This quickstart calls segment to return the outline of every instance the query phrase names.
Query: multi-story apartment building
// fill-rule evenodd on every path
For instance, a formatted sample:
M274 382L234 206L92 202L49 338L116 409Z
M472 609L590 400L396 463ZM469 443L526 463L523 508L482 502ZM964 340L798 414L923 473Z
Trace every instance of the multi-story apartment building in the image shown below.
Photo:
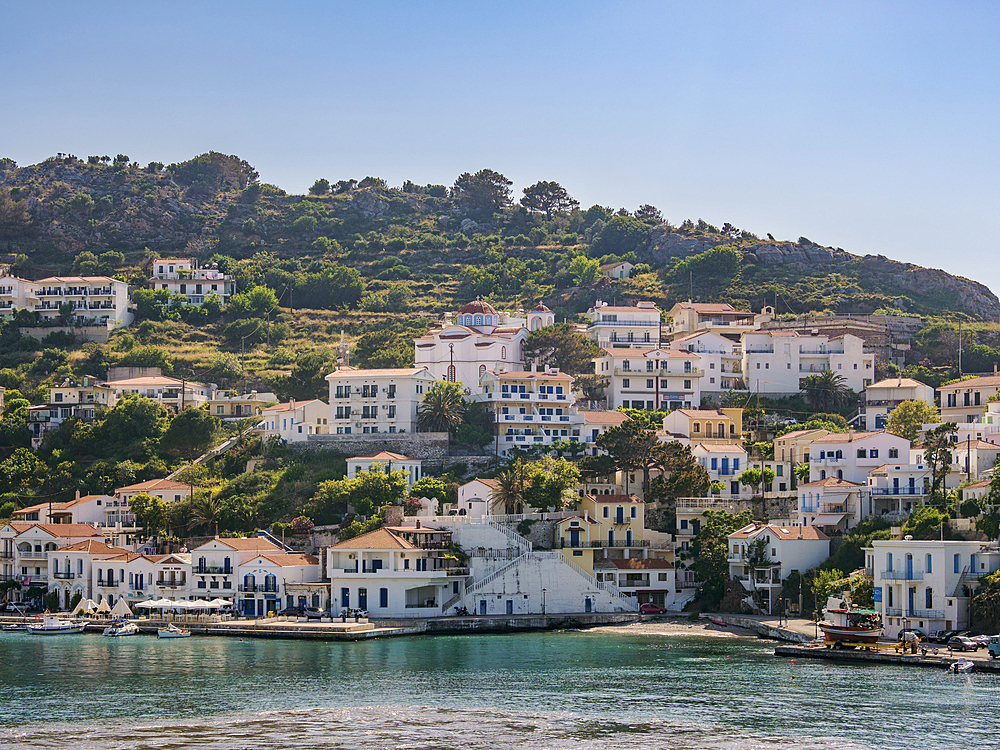
M116 489L116 497L127 506L137 495L144 494L159 498L169 503L175 503L190 499L197 488L198 487L166 478L150 480Z
M32 297L32 282L7 275L0 277L0 316L11 316L15 310L30 309L29 304L33 307L34 301L28 302Z
M843 377L845 386L858 393L871 384L874 376L874 354L865 351L864 342L858 337L848 334L834 338L818 335L802 335L793 331L764 331L744 332L742 339L744 381L751 392L772 396L786 396L800 393L805 377L829 370Z
M232 277L223 273L214 265L207 268L197 268L194 259L158 259L153 262L151 277L148 282L149 289L166 289L173 295L184 295L188 304L201 305L209 295L216 294L224 306L228 304L235 291L235 283Z
M103 540L91 538L47 551L48 566L52 573L49 585L49 593L58 592L61 607L68 610L75 595L79 594L82 599L95 599L100 592L94 587L93 567L106 561L127 553L126 549L110 545Z
M549 445L558 440L569 440L571 436L571 411L576 403L572 388L573 377L554 368L540 370L533 365L531 371L486 371L481 378L482 393L473 396L472 400L484 403L492 414L497 429L496 451L502 455L514 447L525 448L534 445Z
M247 614L265 615L279 611L285 606L295 606L295 592L286 584L314 583L320 580L320 561L312 555L278 552L259 551L242 560L239 567L239 610ZM205 588L211 584L203 579L212 577L198 575L194 589L195 593L211 596L213 592Z
M969 626L969 592L978 587L981 578L1000 570L1000 551L994 542L917 540L907 538L902 540L879 540L866 550L866 568L874 580L876 609L881 613L887 637L895 638L904 627L916 627L925 631L963 629Z
M885 428L889 414L897 405L910 400L921 400L933 405L935 396L934 389L914 379L898 377L886 379L869 385L865 388L860 414L859 428L877 430Z
M833 477L826 478L801 484L797 490L797 506L795 523L800 526L813 526L821 528L828 534L841 534L855 526L859 520L871 513L870 500L870 495L863 484Z
M0 542L3 546L2 557L4 575L22 585L20 601L39 598L47 592L50 580L48 561L49 553L67 545L90 539L105 542L105 537L99 529L88 524L27 523L11 522L0 528Z
M369 611L373 616L407 615L412 616L442 616L465 594L465 585L469 578L469 568L461 565L450 552L452 531L418 525L414 527L387 526L328 547L326 568L330 583L330 597L333 609L360 609Z
M814 440L810 446L810 481L816 481L832 477L846 480L866 486L869 472L887 463L908 461L910 446L906 439L884 431L858 432L852 430L846 433L832 433Z
M41 320L54 320L62 316L60 306L70 303L73 307L72 317L92 325L105 325L110 329L128 325L133 317L128 311L128 287L127 283L103 276L85 277L47 277L31 283L27 307L37 312Z
M700 303L687 301L676 303L666 314L667 324L663 333L672 338L701 331L712 331L737 340L742 333L759 329L762 324L773 319L773 308L765 308L761 315L737 310L729 303Z
M215 384L208 384L159 375L147 375L104 382L100 385L110 391L107 398L109 407L113 406L122 395L132 393L157 401L171 411L178 412L187 408L196 408L206 403L216 392Z
M326 377L329 387L329 414L330 434L412 433L417 431L419 405L435 380L433 373L426 367L386 369L358 369L350 367L340 367Z
M611 348L605 350L605 355L595 358L595 372L605 383L605 394L609 408L676 409L697 407L701 401L701 381L705 371L701 368L700 355L684 351L667 349Z
M821 530L808 526L785 527L755 522L729 536L729 556L730 578L740 582L744 590L753 597L757 605L764 611L770 614L778 613L782 582L794 571L803 573L816 567L829 557L830 540ZM762 547L763 555L755 559L752 552L758 546Z
M612 306L598 299L587 314L591 321L587 329L587 336L604 348L654 348L660 346L660 338L661 312L654 302L640 302L633 306Z
M593 457L603 452L596 444L597 438L609 430L620 426L629 419L627 415L619 411L589 411L579 412L576 419L580 420L579 429L580 433L579 440L587 445Z
M246 394L216 392L207 402L208 413L226 422L232 422L251 417L262 417L264 408L278 401L274 393L252 391Z
M273 405L262 410L262 420L256 429L263 439L277 437L286 443L305 442L311 434L330 434L330 406L318 399L303 401L292 400L288 402ZM341 428L345 434L351 434L351 425Z
M743 440L742 408L724 408L722 409L679 409L671 412L663 418L663 429L673 434L689 438L693 443L708 442L726 443Z
M786 466L794 489L796 482L794 471L795 466L804 462L808 464L810 460L810 452L812 442L823 438L833 433L823 429L812 429L808 430L794 430L773 439L775 461Z
M985 412L988 399L1000 392L1000 376L995 375L970 378L939 387L938 392L940 399L940 411L943 422L972 423L981 420Z
M745 389L742 368L743 364L741 344L713 331L700 331L673 339L670 344L670 348L697 354L700 358L698 366L706 372L702 379L701 388L703 394L717 398L725 391Z
M738 477L747 467L748 454L741 443L717 443L713 442L695 443L692 447L692 453L697 461L707 470L711 481L721 483L723 487L719 497L738 497L742 494Z

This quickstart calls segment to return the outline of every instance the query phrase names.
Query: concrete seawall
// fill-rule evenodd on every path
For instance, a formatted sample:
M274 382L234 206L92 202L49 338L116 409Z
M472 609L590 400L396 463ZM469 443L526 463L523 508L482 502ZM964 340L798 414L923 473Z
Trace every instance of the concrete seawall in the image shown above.
M852 649L846 648L836 649L819 646L806 647L800 646L777 646L774 652L775 656L801 658L806 658L856 663L889 664L936 668L945 668L958 661L958 657L932 655L888 653L884 651L871 651L858 648ZM1000 674L1000 662L987 659L974 659L974 671Z
M796 631L779 627L748 617L726 614L710 615L714 619L725 622L730 625L750 630L764 637L796 643L807 643L813 641L815 637Z

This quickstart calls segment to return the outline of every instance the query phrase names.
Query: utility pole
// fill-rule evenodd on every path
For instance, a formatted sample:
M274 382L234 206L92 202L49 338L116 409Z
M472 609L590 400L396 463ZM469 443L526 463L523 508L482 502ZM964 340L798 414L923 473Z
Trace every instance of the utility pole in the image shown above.
M962 360L962 350L963 346L962 339L962 322L963 321L959 320L959 336L958 357L958 361L959 377L963 377Z

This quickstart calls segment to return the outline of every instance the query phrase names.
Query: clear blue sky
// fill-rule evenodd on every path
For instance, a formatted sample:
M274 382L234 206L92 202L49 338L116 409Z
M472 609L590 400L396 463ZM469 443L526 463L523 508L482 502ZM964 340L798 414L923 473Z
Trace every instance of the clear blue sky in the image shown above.
M859 254L881 254L975 278L1000 292L1000 263L995 262L998 235L1000 4L993 2L786 2L465 2L345 2L5 3L0 24L0 154L27 165L60 151L80 155L125 153L138 162L184 160L210 149L237 154L257 167L263 180L302 193L320 176L332 180L379 175L395 186L406 180L450 185L461 172L489 168L505 173L519 190L538 180L557 180L585 206L655 204L671 222L700 218L786 239L806 237Z

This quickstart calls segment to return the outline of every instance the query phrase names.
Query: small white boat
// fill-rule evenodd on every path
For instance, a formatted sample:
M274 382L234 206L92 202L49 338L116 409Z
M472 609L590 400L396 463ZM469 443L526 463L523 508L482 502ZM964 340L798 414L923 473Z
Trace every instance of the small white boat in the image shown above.
M191 633L190 630L180 628L173 624L171 624L163 628L157 629L157 634L158 638L181 638L190 637Z
M10 624L2 626L2 632L27 632L28 626L24 624Z
M103 630L103 635L109 637L120 637L139 634L139 628L135 623L125 620L116 620Z
M962 656L962 658L948 666L947 672L957 674L967 674L972 672L974 667L974 662Z
M88 622L78 622L62 619L55 615L47 614L41 620L27 626L28 633L36 635L54 635L80 633L86 628Z

